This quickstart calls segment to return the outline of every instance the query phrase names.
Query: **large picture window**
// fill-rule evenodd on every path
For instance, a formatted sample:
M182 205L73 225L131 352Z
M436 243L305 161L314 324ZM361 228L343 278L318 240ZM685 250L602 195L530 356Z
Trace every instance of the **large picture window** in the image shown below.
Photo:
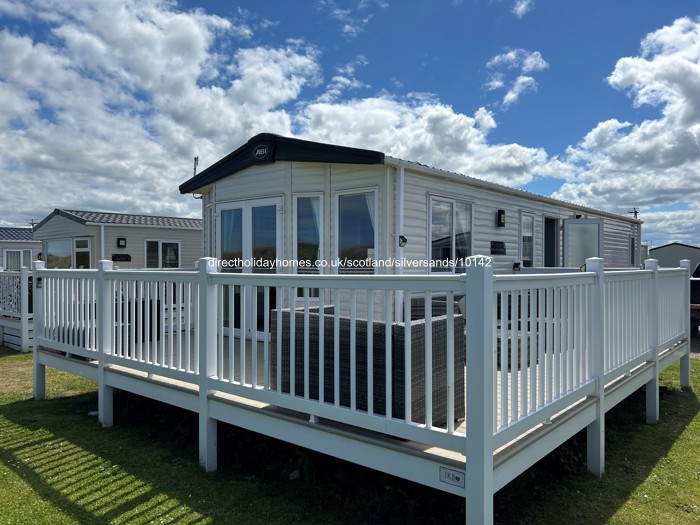
M353 273L370 274L375 272L371 262L375 258L376 238L376 193L371 192L338 195L338 206L337 217L338 231L337 250L339 261L338 273Z
M448 199L433 197L430 201L430 227L429 225L431 272L461 272L464 268L460 261L471 255L471 225L471 205L469 204Z
M84 238L76 239L54 239L46 241L46 264L47 268L62 269L68 269L72 268L81 269L87 269L91 268L91 256L90 239Z
M172 241L146 241L146 268L179 268L180 264L179 254L180 250L180 243Z

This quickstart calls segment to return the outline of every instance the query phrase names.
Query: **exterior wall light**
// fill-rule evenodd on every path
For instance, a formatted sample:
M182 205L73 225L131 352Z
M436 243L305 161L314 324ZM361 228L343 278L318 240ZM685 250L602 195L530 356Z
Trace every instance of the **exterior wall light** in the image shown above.
M505 227L505 210L502 209L498 209L496 215L496 226L499 227Z

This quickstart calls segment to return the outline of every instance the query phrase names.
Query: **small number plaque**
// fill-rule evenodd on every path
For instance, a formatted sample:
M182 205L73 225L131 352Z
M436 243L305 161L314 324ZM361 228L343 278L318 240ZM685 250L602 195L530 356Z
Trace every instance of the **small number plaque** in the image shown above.
M440 466L440 481L448 484L463 488L465 487L465 472L447 468Z

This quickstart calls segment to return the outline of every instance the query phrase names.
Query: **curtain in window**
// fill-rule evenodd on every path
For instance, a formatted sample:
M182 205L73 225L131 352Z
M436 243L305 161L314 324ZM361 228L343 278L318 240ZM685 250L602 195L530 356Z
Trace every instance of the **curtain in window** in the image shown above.
M320 238L321 232L319 219L320 207L320 197L311 197L310 200L313 217L314 224L318 241L319 241L317 255L316 254L317 260L321 258L320 249Z
M522 240L522 261L524 267L533 267L534 251L533 241L534 237L534 217L530 215L523 215L521 220Z
M375 199L375 194L372 192L365 194L366 204L367 204L368 212L372 228L372 230L376 232L375 221L375 207L374 203Z
M469 257L471 253L471 209L470 205L462 203L455 203L454 207L455 211L455 247L456 253L455 255L457 259Z
M159 243L156 241L146 241L146 268L159 268Z
M5 269L11 271L19 271L21 266L21 261L20 259L21 251L9 250L5 252L6 256L6 265Z

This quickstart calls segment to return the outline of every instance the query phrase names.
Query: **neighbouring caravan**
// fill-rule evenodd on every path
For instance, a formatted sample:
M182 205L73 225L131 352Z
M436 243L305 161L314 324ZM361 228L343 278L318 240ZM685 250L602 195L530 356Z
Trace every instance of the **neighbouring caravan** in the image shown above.
M676 267L681 259L687 259L691 261L691 272L700 264L700 246L695 246L677 242L673 242L668 244L652 248L649 251L650 257L658 260L661 267Z
M204 254L221 260L225 271L303 273L405 273L439 273L460 271L462 258L478 254L489 256L496 272L505 273L529 267L581 267L587 257L604 256L606 267L636 267L640 265L641 220L577 205L395 158L376 151L319 143L262 133L181 185L180 192L202 195L204 227Z
M37 241L33 238L32 227L0 227L0 268L11 271L18 271L23 267L30 268L33 260L41 255L41 242Z
M76 210L56 209L34 227L34 239L43 242L44 260L48 268L96 268L98 260L111 259L118 268L193 268L196 260L202 256L202 220L195 218L184 218Z

